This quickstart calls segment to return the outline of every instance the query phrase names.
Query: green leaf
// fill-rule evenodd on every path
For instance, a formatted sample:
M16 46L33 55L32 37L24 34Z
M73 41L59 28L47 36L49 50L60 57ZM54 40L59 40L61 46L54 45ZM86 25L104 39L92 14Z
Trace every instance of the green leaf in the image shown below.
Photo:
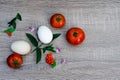
M43 48L43 53L47 52L46 51L46 48Z
M53 50L47 50L49 51L56 52L56 51L52 49Z
M14 26L16 27L16 21L15 23L16 19L17 18L13 18L9 23L8 21L9 27Z
M17 19L21 21L22 21L22 18L20 14L18 13L17 12L16 19Z
M58 33L55 33L57 34L53 34L53 40L52 41L57 38L62 34Z
M4 30L4 33L11 32L12 33L16 30L13 28L9 28L6 30Z
M12 27L16 29L16 22L13 22L11 26L14 26Z
M27 38L29 39L32 44L36 47L38 46L38 43L35 37L28 33L26 33Z
M57 52L54 50L53 44L50 45L43 48L43 53L45 53L47 51Z
M53 64L51 64L52 68L56 67L56 62L55 60Z
M22 19L21 15L18 13L17 14L15 18L13 18L9 23L8 21L9 27L13 26L11 27L16 28L16 19L17 19L21 21Z
M41 50L42 49L38 48L36 50L36 64L40 62L41 60L42 55Z

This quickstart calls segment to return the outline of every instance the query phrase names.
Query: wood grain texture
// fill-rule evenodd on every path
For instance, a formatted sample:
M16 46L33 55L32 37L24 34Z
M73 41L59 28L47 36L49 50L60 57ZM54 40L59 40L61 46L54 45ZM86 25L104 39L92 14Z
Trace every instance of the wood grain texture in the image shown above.
M120 80L120 0L0 0L0 54L0 80ZM46 64L44 59L45 55L43 55L42 60L39 64L35 64L35 54L31 54L26 56L22 56L24 57L24 63L22 67L20 69L16 70L11 69L7 66L6 61L7 56L11 54L12 52L10 48L11 43L17 40L24 40L28 41L25 35L26 32L29 32L28 27L28 26L32 25L36 27L36 28L40 26L41 25L45 25L49 27L53 32L54 33L58 32L62 33L61 37L58 38L54 43L54 45L59 47L63 49L62 50L60 54L53 54L56 59L57 63L57 67L53 69L48 65ZM66 42L65 37L66 32L69 28L75 26L82 28L85 32L86 34L86 39L84 43L82 45L78 46L74 46L70 45ZM17 29L11 38L9 38L4 34L1 32L8 27L7 22L11 20L16 14L18 12L22 14L23 20L22 22L18 22L17 27ZM58 12L64 14L67 20L67 23L63 29L52 29L49 23L49 18L50 18L52 14L53 14ZM62 58L66 59L67 63L66 64L62 64L60 63L61 59Z

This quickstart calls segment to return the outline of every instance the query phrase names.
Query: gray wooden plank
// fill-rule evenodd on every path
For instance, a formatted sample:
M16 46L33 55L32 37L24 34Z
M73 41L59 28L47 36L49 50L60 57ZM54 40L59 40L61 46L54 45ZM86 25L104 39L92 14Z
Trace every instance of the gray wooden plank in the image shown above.
M120 1L118 0L0 0L0 37L1 35L0 42L0 80L53 80L119 80L120 78L120 24ZM37 64L35 64L35 54L31 54L26 56L24 56L24 62L23 66L19 69L15 70L11 69L7 66L6 61L7 56L11 54L12 52L10 48L11 43L17 40L24 40L28 41L25 35L26 32L29 32L28 27L28 26L32 25L36 27L36 28L40 26L41 25L47 25L53 32L54 33L58 32L62 33L61 37L56 40L55 39L54 45L58 47L62 48L62 50L60 54L53 54L56 59L57 63L57 68L53 69L48 65L45 63L44 54L41 63ZM65 35L67 30L74 26L76 26L81 28L85 30L86 35L86 39L84 43L83 44L79 46L75 46L69 45L65 39ZM7 22L13 18L16 14L18 12L20 12L23 18L23 22L18 22L17 27L17 29L11 38L8 38L4 33L3 35L2 31L7 28ZM54 29L50 26L49 21L50 16L57 12L64 14L67 20L67 23L63 29ZM62 58L66 59L67 63L65 64L61 64L60 62Z

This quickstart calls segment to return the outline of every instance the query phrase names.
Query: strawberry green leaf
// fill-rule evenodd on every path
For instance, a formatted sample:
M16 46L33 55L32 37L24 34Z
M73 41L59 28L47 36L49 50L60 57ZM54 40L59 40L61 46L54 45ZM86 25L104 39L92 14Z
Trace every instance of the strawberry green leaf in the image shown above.
M57 34L53 34L53 40L52 41L57 38L62 34L58 33L55 33Z
M18 12L15 18L13 18L9 23L8 21L9 27L13 26L11 27L16 28L16 19L20 20L21 22L22 20L22 18L20 14Z
M8 21L9 27L14 26L16 27L16 21L15 23L16 19L17 18L13 18L9 23Z
M12 27L16 29L16 22L13 22L11 26L14 26Z
M22 18L20 14L18 13L17 12L16 19L17 19L21 21L22 21Z
M56 65L56 62L55 60L53 64L51 64L51 65L53 69Z
M26 35L30 42L36 47L38 46L38 43L35 37L28 33L26 33Z
M40 62L41 60L42 55L41 50L42 49L38 48L36 50L36 64Z
M4 30L4 34L5 33L9 32L12 33L16 30L13 28L9 28L6 30Z

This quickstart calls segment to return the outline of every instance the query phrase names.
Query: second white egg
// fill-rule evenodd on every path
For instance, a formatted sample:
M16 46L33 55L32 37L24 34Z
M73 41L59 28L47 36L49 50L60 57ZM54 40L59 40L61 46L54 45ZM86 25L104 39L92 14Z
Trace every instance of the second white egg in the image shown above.
M25 41L21 40L17 41L16 41L11 44L11 49L12 51L21 55L24 55L29 54L29 53L31 49L31 47L29 43Z
M53 37L52 31L47 27L45 26L41 26L38 28L38 32L37 32L39 40L43 43L46 44L50 43L52 41Z

